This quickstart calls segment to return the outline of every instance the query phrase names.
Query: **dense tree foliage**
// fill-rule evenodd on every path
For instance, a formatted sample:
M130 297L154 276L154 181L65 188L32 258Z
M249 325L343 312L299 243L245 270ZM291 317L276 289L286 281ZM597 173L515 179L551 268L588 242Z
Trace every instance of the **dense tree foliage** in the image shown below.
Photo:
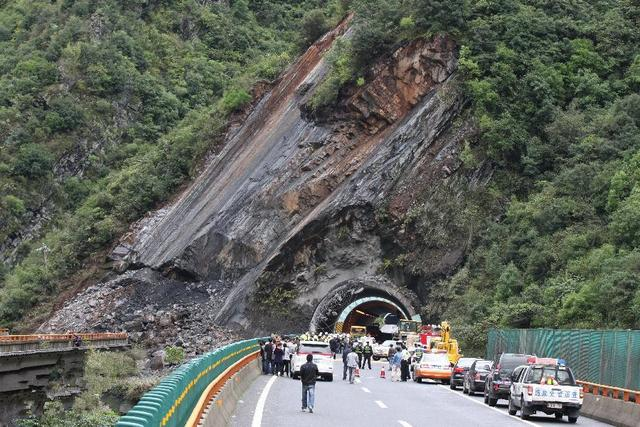
M573 1L517 0L475 1L377 0L356 2L356 31L351 41L334 49L333 71L314 101L317 107L333 104L342 85L367 76L366 64L377 54L387 53L404 40L445 31L455 37L460 47L459 70L466 93L473 103L471 113L480 132L479 141L469 141L462 156L469 167L488 159L497 170L485 196L468 200L460 223L473 222L474 230L470 256L458 274L434 286L431 296L449 310L424 312L435 321L443 315L453 319L473 348L479 344L476 338L490 325L522 327L640 327L640 31L640 5L630 0ZM483 218L480 225L469 218L479 212Z
M228 115L251 101L251 85L258 79L274 79L291 59L319 34L315 25L326 27L336 23L345 13L342 1L305 0L281 1L264 0L200 1L111 0L17 0L0 4L0 245L14 239L28 224L45 219L41 238L23 244L17 251L17 267L0 269L0 324L18 320L32 307L57 291L60 282L81 268L89 256L105 249L112 240L127 230L128 224L167 198L179 184L192 177L200 159L220 141Z

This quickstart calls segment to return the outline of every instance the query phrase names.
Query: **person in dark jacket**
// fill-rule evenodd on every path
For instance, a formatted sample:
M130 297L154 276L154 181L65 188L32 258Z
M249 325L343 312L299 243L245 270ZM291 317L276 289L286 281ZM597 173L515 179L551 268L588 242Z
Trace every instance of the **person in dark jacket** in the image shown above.
M363 359L361 369L364 369L366 364L368 363L368 366L371 371L371 365L371 360L373 352L372 346L371 346L369 342L366 342L363 349Z
M302 384L302 411L308 408L310 413L313 413L313 411L315 400L315 384L319 373L317 365L313 363L313 355L309 353L306 357L307 363L303 364L300 369L300 376Z
M273 367L272 363L273 359L273 352L274 348L271 337L265 345L264 348L264 352L266 363L266 374L271 374L273 371Z
M274 365L273 370L273 374L283 376L283 371L284 363L283 365L284 354L284 350L281 345L282 344L278 343L273 353L273 359Z
M343 367L343 380L347 379L348 366L347 365L347 357L348 355L352 350L349 344L350 343L345 343L342 353Z
M330 349L332 353L333 359L336 359L336 355L339 351L339 349L340 345L339 340L337 337L333 337L329 342L330 346Z

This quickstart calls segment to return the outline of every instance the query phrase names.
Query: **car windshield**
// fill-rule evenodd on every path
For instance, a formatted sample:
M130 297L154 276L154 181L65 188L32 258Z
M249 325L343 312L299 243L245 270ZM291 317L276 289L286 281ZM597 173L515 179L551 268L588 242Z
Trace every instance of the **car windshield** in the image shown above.
M481 370L490 371L492 368L493 364L494 363L490 361L486 361L482 360L484 361L477 361L476 364L475 369L477 370Z
M316 354L325 353L329 353L329 345L325 343L301 343L298 351L301 353L309 353Z
M517 356L513 355L503 356L500 360L499 367L501 373L509 373L513 371L517 367L521 365L526 364L529 356L521 355Z
M460 358L457 364L458 367L467 368L471 366L476 359L470 358Z
M575 381L571 373L567 368L551 366L547 366L543 367L535 367L530 370L525 380L525 383L536 384L542 384L549 383L553 385L576 385Z
M424 354L421 359L420 363L425 364L440 366L449 366L449 360L446 355L438 354Z

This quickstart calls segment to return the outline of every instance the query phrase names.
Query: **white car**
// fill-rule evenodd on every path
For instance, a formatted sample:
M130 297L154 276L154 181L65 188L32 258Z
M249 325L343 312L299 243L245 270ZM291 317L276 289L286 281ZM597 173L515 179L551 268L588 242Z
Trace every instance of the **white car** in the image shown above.
M316 341L301 341L296 351L292 356L291 362L292 376L295 379L299 378L300 370L301 366L306 362L306 358L308 354L313 354L313 362L318 366L319 376L326 380L331 381L333 380L333 360L330 348L329 343Z
M388 352L392 345L395 349L399 345L397 340L386 340L380 344L373 345L373 359L378 360L384 358L388 359Z

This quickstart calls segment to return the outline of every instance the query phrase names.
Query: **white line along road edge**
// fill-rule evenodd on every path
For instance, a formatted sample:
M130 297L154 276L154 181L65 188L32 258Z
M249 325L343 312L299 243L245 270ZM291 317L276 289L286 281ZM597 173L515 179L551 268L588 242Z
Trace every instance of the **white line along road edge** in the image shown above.
M255 411L251 426L254 427L261 427L263 414L266 401L270 389L275 381L279 377L273 376L267 383L261 394L256 406L256 411Z
M483 403L484 402L465 395L458 392L449 388L449 386L441 386L441 388L454 394L459 397L464 398L470 401L501 414L515 421L519 421L525 424L537 427L541 427L539 425L532 422L525 420L520 419L522 418L512 416L505 412L495 407L491 407Z

